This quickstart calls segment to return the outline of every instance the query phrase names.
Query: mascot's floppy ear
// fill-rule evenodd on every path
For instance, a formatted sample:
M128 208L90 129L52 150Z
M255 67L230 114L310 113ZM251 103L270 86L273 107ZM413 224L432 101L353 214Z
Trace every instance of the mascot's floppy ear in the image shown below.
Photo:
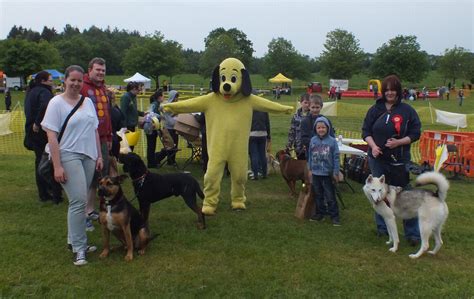
M242 77L241 92L244 96L248 96L250 95L252 91L252 87L249 74L247 70L245 69L241 69Z
M217 65L214 69L212 76L211 82L212 90L213 92L218 93L220 88L219 68L219 65Z

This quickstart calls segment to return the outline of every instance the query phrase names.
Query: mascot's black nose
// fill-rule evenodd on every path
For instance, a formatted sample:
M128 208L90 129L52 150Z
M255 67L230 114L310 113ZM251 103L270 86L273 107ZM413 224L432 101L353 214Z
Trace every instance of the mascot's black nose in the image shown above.
M223 87L224 91L228 92L232 89L231 88L230 84L226 83L223 85Z

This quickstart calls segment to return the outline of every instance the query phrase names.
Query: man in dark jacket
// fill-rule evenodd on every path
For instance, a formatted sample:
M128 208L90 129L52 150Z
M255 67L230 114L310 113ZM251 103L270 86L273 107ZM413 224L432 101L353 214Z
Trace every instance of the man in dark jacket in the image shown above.
M40 201L54 200L52 201L57 204L62 201L61 192L61 186L53 181L51 186L38 174L37 169L47 143L46 131L43 131L40 124L44 116L48 104L51 98L53 97L52 88L53 81L51 75L45 71L41 71L35 75L35 84L33 87L28 93L25 100L25 115L26 119L25 126L25 135L24 146L35 152L35 170L36 182ZM51 193L50 195L49 189L51 189Z

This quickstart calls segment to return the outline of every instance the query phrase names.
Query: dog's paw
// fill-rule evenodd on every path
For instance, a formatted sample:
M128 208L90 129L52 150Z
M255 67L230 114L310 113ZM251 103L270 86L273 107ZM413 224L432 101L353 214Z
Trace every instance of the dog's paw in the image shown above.
M109 251L107 250L103 250L99 256L99 258L104 258L108 257L109 253Z
M128 262L133 260L133 254L127 254L124 259Z
M208 206L203 206L202 209L202 213L207 216L214 216L216 213L216 209L214 207Z
M393 241L389 240L385 242L387 245L392 244L392 242Z
M393 247L392 247L388 250L391 252L395 253L398 249L399 248Z
M138 250L138 253L140 256L145 254L145 249L142 249Z
M206 225L200 222L197 223L197 228L201 230L205 229L206 227L204 226Z
M433 251L427 251L428 254L432 255L436 255L437 252Z
M413 259L417 259L419 256L416 254L411 254L410 253L409 258Z

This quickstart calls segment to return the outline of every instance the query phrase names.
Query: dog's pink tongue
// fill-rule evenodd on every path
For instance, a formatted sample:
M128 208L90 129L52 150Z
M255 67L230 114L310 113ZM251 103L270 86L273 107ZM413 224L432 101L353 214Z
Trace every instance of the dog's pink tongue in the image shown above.
M229 94L224 94L224 98L228 100L229 99L231 98L231 95Z

